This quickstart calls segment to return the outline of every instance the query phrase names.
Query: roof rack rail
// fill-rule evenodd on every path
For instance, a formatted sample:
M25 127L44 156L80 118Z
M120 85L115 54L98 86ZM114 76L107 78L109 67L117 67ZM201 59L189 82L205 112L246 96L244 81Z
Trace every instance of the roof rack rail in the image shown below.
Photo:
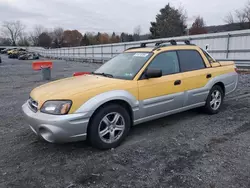
M167 45L163 43L168 43L169 42L173 45L177 45L178 43L176 42L183 42L187 45L194 45L192 44L191 44L190 40L185 40L187 39L183 40L176 40L164 41L158 45L153 49L153 51L162 47L166 46Z
M155 46L154 50L160 48L158 47L162 47L160 45L164 43L170 43L171 45L175 45L179 44L176 42L183 42L187 45L192 45L190 41L191 40L185 39L181 39L177 40L163 40L155 42L156 41L144 42L139 45L141 46L136 47L132 47L125 50L128 50L140 48L144 48L147 47L147 44L155 44Z
M181 39L177 40L163 40L155 42L149 41L151 42L147 42L141 43L141 47L146 47L147 44L150 44L155 43L155 46L158 46L163 43L170 43L172 45L177 45L177 42L183 42L187 45L191 45L190 40L186 39Z
M156 41L158 42L153 41L141 43L141 47L146 47L147 44L153 44L154 42L155 46L159 46L160 44L169 42L173 45L176 45L177 44L175 40L162 40L160 41Z

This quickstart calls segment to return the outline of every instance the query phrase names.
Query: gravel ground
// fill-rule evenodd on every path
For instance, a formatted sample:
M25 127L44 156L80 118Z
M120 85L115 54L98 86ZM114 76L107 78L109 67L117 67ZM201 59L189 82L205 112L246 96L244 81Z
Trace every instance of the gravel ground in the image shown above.
M25 122L21 110L21 106L28 97L32 88L42 84L40 72L31 71L31 61L9 60L3 55L3 62L0 66L0 188L11 187L21 187L25 188L34 187L65 188L86 187L133 187L171 187L226 188L250 188L250 182L250 93L250 74L241 75L239 87L235 93L227 97L220 114L210 116L202 113L198 110L193 110L168 117L133 127L127 140L118 148L106 151L101 151L93 149L84 142L73 143L60 145L50 144L37 139ZM52 75L54 79L71 76L74 71L90 71L95 69L100 65L68 62L55 60Z

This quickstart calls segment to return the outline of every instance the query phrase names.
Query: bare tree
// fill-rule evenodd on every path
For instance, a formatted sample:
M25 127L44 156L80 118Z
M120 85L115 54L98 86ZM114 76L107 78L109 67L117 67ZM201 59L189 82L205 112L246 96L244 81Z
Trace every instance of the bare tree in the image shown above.
M60 27L57 27L56 29L55 27L52 33L53 42L55 47L62 47L64 40L64 29Z
M17 41L18 46L26 46L26 47L30 45L29 40L27 33L23 32L20 36L18 42Z
M224 21L229 24L238 23L239 23L242 29L250 29L250 0L248 0L248 1L245 6L245 7L241 9L235 10L235 15L234 15L231 13L229 13L226 17Z
M25 28L25 26L19 21L5 21L2 26L3 28L3 33L4 33L6 37L10 38L13 46L16 46L16 43Z
M182 22L186 24L188 17L187 10L183 7L185 6L179 6L178 10L181 15L181 18Z
M10 46L11 44L11 40L8 38L1 38L0 36L0 47L1 45L6 46Z
M61 39L63 36L64 29L60 27L57 27L56 29L55 27L53 33L55 38Z
M141 26L139 25L135 27L134 30L134 34L136 35L140 35L141 33Z
M139 41L140 39L141 30L141 26L139 25L134 28L133 40L135 41Z
M246 3L246 6L243 11L244 13L245 19L249 26L250 29L250 0Z
M36 25L33 30L30 34L30 38L34 46L38 46L39 42L39 37L42 33L46 31L46 30L43 26L39 25Z
M228 12L228 16L227 14L224 20L226 22L224 23L231 24L235 23L233 14L231 12L229 14Z
M238 24L239 23L245 23L246 19L245 16L245 12L242 10L236 10L235 12Z

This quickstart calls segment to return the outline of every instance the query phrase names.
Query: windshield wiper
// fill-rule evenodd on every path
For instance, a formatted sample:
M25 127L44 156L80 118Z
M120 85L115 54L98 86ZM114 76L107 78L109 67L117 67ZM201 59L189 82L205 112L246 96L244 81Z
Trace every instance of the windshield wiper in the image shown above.
M106 77L113 78L113 75L111 74L103 73L99 73L91 72L91 74L96 75L100 75Z

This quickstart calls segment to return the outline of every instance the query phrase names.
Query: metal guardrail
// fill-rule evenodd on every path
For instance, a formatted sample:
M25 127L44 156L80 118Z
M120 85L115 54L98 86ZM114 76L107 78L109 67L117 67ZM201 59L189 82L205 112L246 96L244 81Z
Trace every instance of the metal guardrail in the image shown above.
M250 61L235 61L235 63L237 67L250 69Z
M231 60L236 61L236 64L240 66L250 66L250 30L243 30L239 31L235 31L211 34L197 35L177 37L160 39L152 40L131 42L101 45L85 46L65 48L53 49L44 49L40 47L29 47L28 50L38 53L45 57L77 61L98 62L104 62L127 49L128 48L137 46L145 42L154 42L156 43L163 40L182 40L187 39L191 41L191 43L195 44L203 48L207 45L209 45L208 51L217 59L224 60Z

